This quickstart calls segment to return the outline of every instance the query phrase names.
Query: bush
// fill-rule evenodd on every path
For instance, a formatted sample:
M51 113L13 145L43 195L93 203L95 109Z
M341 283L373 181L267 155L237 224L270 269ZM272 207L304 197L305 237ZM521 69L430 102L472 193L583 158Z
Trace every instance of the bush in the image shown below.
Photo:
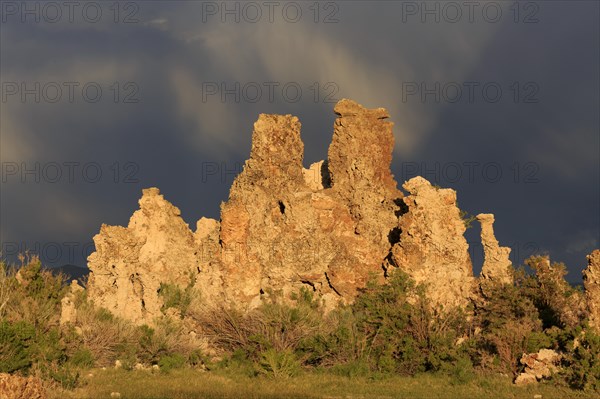
M367 348L367 340L364 334L359 330L356 317L351 308L347 307L340 307L327 315L324 321L325 328L307 337L300 342L297 351L306 365L318 367L336 367L353 363L367 364L364 361Z
M166 355L160 358L158 362L159 368L160 366L161 371L168 372L174 369L183 367L186 363L186 358L181 354L175 353L173 354Z
M41 263L37 257L30 257L16 273L11 269L2 264L0 282L4 288L3 299L2 310L5 319L11 322L25 321L33 325L40 334L46 333L50 328L59 326L61 300L66 291L65 283L66 279L63 275L53 275L51 271L42 268Z
M476 309L476 321L482 332L477 336L474 356L478 365L484 369L512 373L516 375L519 369L519 359L524 352L533 347L537 346L535 340L541 341L542 323L539 317L539 313L534 303L525 293L523 286L528 283L530 278L523 274L517 281L516 285L490 285L484 301L477 304Z
M73 365L77 367L86 368L91 368L94 364L94 357L90 350L86 348L80 348L69 358L69 362Z
M262 353L272 349L282 352L288 350L295 352L305 340L314 335L323 329L323 315L309 292L304 291L295 297L296 305L292 306L275 302L265 303L260 307L244 315L235 309L218 308L206 312L196 321L206 335L222 352L231 353L239 349L243 350L254 361L258 361Z
M157 319L153 327L143 325L138 328L138 337L137 356L139 361L146 364L157 364L162 357L176 354L180 354L187 358L198 349L198 343L187 333L181 320L174 320L166 317L161 319Z
M161 309L164 313L168 308L173 308L179 311L183 318L186 314L189 307L192 302L195 292L192 284L182 290L179 286L172 284L167 284L161 283L158 294L163 298L163 305Z
M78 368L74 368L69 365L64 365L50 364L49 366L43 368L43 375L47 376L57 383L64 389L74 389L78 385L80 377L80 372Z
M33 347L35 340L35 328L30 324L24 321L13 323L3 320L0 323L0 372L11 373L17 371L26 371L31 367L33 360L32 353L34 349Z
M590 390L600 390L600 335L589 329L580 334L574 339L569 351L566 356L565 365L563 372L566 380L572 388Z
M241 375L249 377L254 377L258 375L256 364L253 361L249 359L248 354L241 348L236 350L232 353L224 357L217 363L216 368L220 370L228 372L235 375Z
M426 371L441 371L454 364L465 355L465 348L456 345L457 339L468 332L468 324L465 316L460 310L452 311L434 310L427 302L423 288L415 286L414 282L402 271L396 270L391 275L386 285L379 285L372 280L357 298L352 308L359 333L365 337L366 349L362 354L372 370L382 372L410 375Z
M199 349L195 349L188 355L187 362L189 365L193 367L206 366L210 363L208 357Z
M567 273L566 265L555 262L551 264L548 256L533 256L524 261L535 274L535 278L523 278L522 288L525 295L532 300L538 309L544 328L549 328L556 326L563 328L572 328L581 324L585 316L584 302L582 292L572 287L564 278Z
M457 359L455 363L450 367L445 370L451 377L451 383L455 385L459 385L466 384L474 380L475 376L473 364L470 358L464 356Z
M105 309L95 307L87 301L83 292L80 297L75 300L77 310L75 324L79 330L75 333L75 326L71 325L63 329L63 334L68 337L69 352L72 357L78 350L87 350L91 355L95 365L100 367L113 366L116 359L130 358L131 368L135 363L135 359L131 359L131 354L137 352L137 329L130 322L114 316Z
M300 369L300 363L293 352L288 349L283 351L279 351L274 349L269 349L264 352L262 352L257 367L259 374L269 376L275 378L288 378L297 375Z
M202 339L209 339L223 358L216 367L236 374L285 378L297 375L305 366L349 377L367 376L372 378L392 374L414 375L425 371L449 375L451 384L466 384L475 377L475 367L485 371L518 373L521 369L518 360L524 352L532 353L544 348L554 349L563 353L563 368L555 381L579 389L600 390L600 336L583 325L579 291L571 288L564 280L564 264L549 264L546 258L532 258L527 262L536 274L527 274L523 269L515 271L515 284L486 286L484 297L476 302L470 316L462 309L445 310L432 308L425 295L425 291L400 270L391 270L386 284L377 284L374 278L361 291L352 305L339 307L326 315L310 290L303 289L286 299L275 297L246 314L230 308L207 309L201 306L192 282L184 289L171 285L160 285L165 310L176 308L182 318L162 317L155 320L152 326L137 326L89 303L84 292L75 293L76 318L71 325L59 326L60 302L65 293L64 278L42 269L38 259L33 258L17 273L0 262L0 372L35 374L69 388L76 387L83 369L94 366L111 366L118 358L125 369L133 369L136 363L158 364L164 372L186 366L202 367L210 363L201 349ZM189 334L192 324L201 338Z

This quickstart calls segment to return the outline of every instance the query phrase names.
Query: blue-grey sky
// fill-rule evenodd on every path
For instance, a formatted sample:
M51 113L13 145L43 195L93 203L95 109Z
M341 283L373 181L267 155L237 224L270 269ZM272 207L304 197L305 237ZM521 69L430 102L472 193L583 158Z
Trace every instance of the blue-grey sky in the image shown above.
M567 263L570 281L580 281L586 254L600 246L600 53L600 7L597 1L328 1L268 2L136 1L26 2L0 1L1 158L0 229L3 255L9 257L26 248L38 250L47 264L54 266L69 263L84 266L92 238L102 223L126 225L144 188L156 186L181 212L192 228L201 216L218 218L219 202L226 200L230 184L250 152L252 125L259 113L290 113L300 117L305 148L305 166L326 157L334 119L333 106L336 99L351 98L368 107L386 107L390 112L396 140L392 170L399 184L419 173L437 185L457 189L460 207L471 213L490 212L496 214L496 235L502 245L513 247L513 263L520 264L532 253L549 253L553 260ZM477 274L482 264L478 225L467 231Z

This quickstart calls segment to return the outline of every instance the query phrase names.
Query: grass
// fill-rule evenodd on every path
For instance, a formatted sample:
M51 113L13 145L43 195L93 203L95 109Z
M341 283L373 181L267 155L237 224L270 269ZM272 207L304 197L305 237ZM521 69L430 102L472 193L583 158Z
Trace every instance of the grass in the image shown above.
M531 399L537 398L550 399L587 399L598 398L598 392L580 392L545 384L522 387L515 387L509 378L500 376L480 376L468 383L457 385L448 377L432 375L422 375L415 377L394 376L371 379L363 377L351 378L324 373L305 373L297 377L286 379L273 379L261 377L249 377L216 371L206 372L190 369L175 370L169 373L153 373L146 371L102 370L96 369L84 378L84 386L73 391L51 391L50 399L83 399L110 398L112 392L120 392L120 399L135 399L256 398L321 398L325 399L394 398L427 399L439 398L448 399L494 399L498 398Z

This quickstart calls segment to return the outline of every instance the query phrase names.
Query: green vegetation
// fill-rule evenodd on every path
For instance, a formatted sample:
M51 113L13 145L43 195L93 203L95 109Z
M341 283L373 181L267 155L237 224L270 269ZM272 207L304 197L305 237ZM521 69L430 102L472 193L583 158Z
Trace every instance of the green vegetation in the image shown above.
M387 396L463 398L516 397L539 393L545 398L573 397L592 398L600 389L600 336L587 327L584 312L575 305L581 293L564 282L564 264L550 265L541 258L530 258L527 263L533 273L520 269L516 271L514 285L487 287L481 299L473 303L473 308L462 310L431 309L423 289L400 270L392 271L385 285L376 284L374 279L363 289L353 304L326 313L311 291L305 288L289 298L273 295L258 308L246 313L227 307L209 309L200 302L192 284L184 289L162 284L163 311L177 316L159 318L150 326L137 326L89 303L84 290L71 297L77 310L74 322L60 326L60 303L67 291L64 279L43 269L36 258L26 261L19 272L2 264L0 276L0 372L39 376L49 384L56 397L89 398L109 397L111 392L120 392L123 398L244 397L321 397L350 395L354 397ZM512 379L523 369L518 360L523 353L535 352L542 348L555 349L563 354L561 371L542 384L524 388L512 386Z
M193 301L195 295L197 295L192 284L189 285L184 289L172 284L166 284L162 283L159 290L159 294L163 299L163 304L162 308L163 312L170 308L173 308L179 311L182 316L185 316L189 308Z
M533 398L537 395L542 395L543 399L597 399L597 392L574 391L567 388L546 384L522 387L514 386L510 378L501 376L483 376L464 384L454 384L450 377L428 374L423 374L413 377L391 375L384 378L358 377L346 377L324 372L305 372L293 378L279 378L250 377L238 374L234 376L219 371L203 372L190 368L175 370L167 374L138 371L108 370L92 370L93 377L84 376L81 388L67 391L55 391L52 399L109 399L112 392L119 392L121 399L190 399L194 398L211 399L268 399L295 398L299 399L350 398L356 399L377 398L400 398L423 399L441 398L448 399L466 399Z
M477 219L475 215L471 215L471 214L464 210L460 210L459 215L463 222L464 222L465 228L466 229L468 229L472 227L473 222Z

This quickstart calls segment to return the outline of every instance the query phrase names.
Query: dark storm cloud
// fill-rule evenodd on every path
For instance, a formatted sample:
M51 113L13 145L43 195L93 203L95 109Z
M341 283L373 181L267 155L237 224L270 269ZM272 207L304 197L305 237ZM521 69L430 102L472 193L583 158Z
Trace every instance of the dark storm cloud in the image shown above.
M534 103L500 102L494 105L479 101L467 107L446 106L424 153L415 156L447 162L478 162L481 166L493 161L503 165L503 178L497 183L484 182L479 174L479 184L471 184L465 178L456 185L461 203L472 212L490 211L496 214L496 228L499 239L507 244L514 243L515 250L521 252L520 260L535 251L551 253L553 260L566 262L570 267L572 280L581 279L580 271L585 265L585 255L599 246L599 186L600 176L599 165L598 86L599 55L597 5L589 4L545 3L538 25L504 26L481 54L481 60L469 75L468 80L477 81L495 80L533 81L539 89ZM515 174L520 166L520 176ZM470 240L477 240L471 233Z
M512 246L516 263L534 251L549 251L556 260L566 260L576 281L588 251L599 245L598 101L598 4L594 2L530 2L535 8L516 7L512 2L483 2L471 12L462 5L460 18L446 2L344 2L321 3L318 16L308 3L298 3L304 14L296 23L282 16L283 1L269 23L266 7L256 23L246 21L256 15L243 13L245 2L130 2L139 8L120 9L119 24L105 2L103 18L94 24L75 14L75 21L21 23L11 15L1 24L1 82L97 82L103 88L103 99L93 104L81 98L56 103L20 101L18 94L2 102L2 161L43 167L50 163L79 162L75 181L48 182L42 175L40 183L10 175L2 183L1 226L3 242L61 243L78 241L80 250L98 230L101 223L126 225L143 187L158 186L193 228L199 216L218 217L219 202L225 200L233 178L249 154L252 125L259 113L290 113L301 117L306 165L325 157L332 132L333 104L324 100L350 97L370 107L387 107L395 124L396 146L393 170L400 185L416 168L434 182L457 189L461 206L470 212L495 212L497 236L502 244ZM486 164L501 165L503 178L495 182L481 171ZM502 88L502 98L495 103L480 90L486 84ZM103 175L96 184L79 172L87 165L90 175L99 164ZM241 9L239 24L219 13L223 7ZM297 103L281 91L286 84L302 88ZM474 181L466 177L468 162L478 164ZM449 175L456 164L466 176L455 180ZM478 242L478 227L468 230L468 241ZM237 81L239 101L220 89L234 89ZM473 99L468 99L468 82L477 84ZM276 82L272 101L267 97L268 85ZM119 100L114 102L115 82L119 82ZM457 87L463 91L459 100L452 96ZM85 263L80 253L74 263ZM139 102L124 103L127 96ZM263 91L256 100L256 86ZM503 13L495 20L496 9Z

